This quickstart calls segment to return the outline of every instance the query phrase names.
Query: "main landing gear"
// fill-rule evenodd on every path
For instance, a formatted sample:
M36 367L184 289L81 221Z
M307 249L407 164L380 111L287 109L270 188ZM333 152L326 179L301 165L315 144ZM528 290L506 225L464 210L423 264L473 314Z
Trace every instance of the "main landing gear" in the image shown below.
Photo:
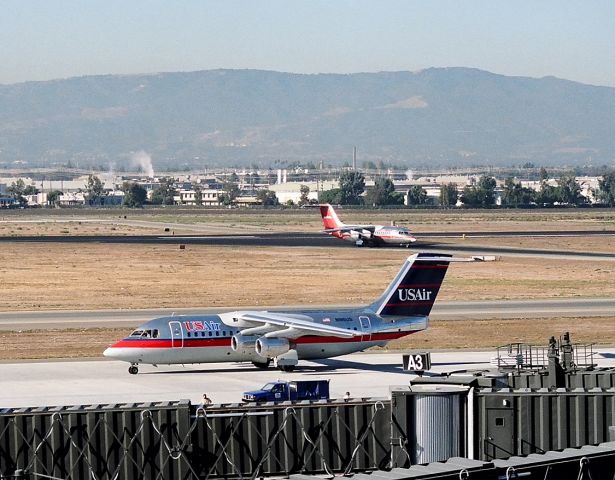
M287 372L291 372L295 370L296 366L297 365L278 365L278 368L282 371Z
M128 372L132 375L136 375L138 372L138 364L130 364L132 365L128 368Z
M258 362L254 361L252 362L255 367L259 369L265 370L270 366L271 360L272 359L268 359L264 362Z

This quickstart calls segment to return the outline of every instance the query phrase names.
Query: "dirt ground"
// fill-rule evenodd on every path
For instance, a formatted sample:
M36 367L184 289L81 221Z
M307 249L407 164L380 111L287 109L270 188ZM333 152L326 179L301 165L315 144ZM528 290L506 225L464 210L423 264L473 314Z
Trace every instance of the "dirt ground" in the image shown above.
M74 310L217 306L248 306L354 304L368 303L382 292L410 252L404 250L299 248L186 246L185 251L174 245L2 243L0 247L0 311L69 309ZM445 300L479 300L588 297L611 297L615 295L615 262L502 256L500 261L452 264L438 299ZM161 233L182 223L188 231L232 231L250 229L270 231L318 231L322 228L317 210L300 211L209 213L129 212L126 218L116 212L88 213L72 216L53 214L0 215L0 235L33 235L126 234ZM543 344L549 336L572 330L576 341L597 340L604 344L615 344L615 314L608 318L466 321L433 322L427 331L390 344L392 348L487 348L517 340ZM358 212L343 210L343 219L349 222L381 221L395 217L419 231L458 231L615 229L615 211L483 212L427 212L387 211ZM126 334L126 330L102 330L1 333L0 359L99 356L106 345ZM503 246L615 253L615 236L585 237L513 237L490 239L441 239L466 245ZM81 350L69 350L66 345L82 344Z
M247 306L353 304L369 303L380 294L399 269L409 252L405 250L300 248L250 248L189 245L182 251L177 245L69 244L3 243L0 258L1 311L67 309L86 310L97 309L220 306ZM455 263L451 265L439 298L447 300L515 299L565 297L606 297L615 295L615 262L577 261L573 260L511 257L503 257L498 262Z

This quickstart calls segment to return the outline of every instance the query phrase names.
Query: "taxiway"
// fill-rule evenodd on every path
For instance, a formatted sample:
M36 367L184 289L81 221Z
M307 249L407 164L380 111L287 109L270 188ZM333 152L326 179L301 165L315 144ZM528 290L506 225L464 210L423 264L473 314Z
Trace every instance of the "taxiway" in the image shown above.
M207 393L214 403L238 403L244 391L256 389L268 382L280 378L292 380L329 379L332 398L341 398L347 390L354 397L387 397L390 387L407 385L411 374L402 370L402 353L358 353L316 362L302 361L296 372L285 373L273 368L263 371L257 370L250 364L224 363L212 364L161 366L142 365L138 375L128 375L126 363L108 360L28 362L2 364L2 388L0 392L0 407L23 407L133 403L187 399L197 404L203 393ZM432 354L433 372L488 368L494 352L455 351ZM600 366L615 367L615 348L599 349L596 359Z
M430 315L430 321L446 320L531 318L612 316L615 311L615 298L569 298L563 299L509 300L479 301L437 301ZM199 308L115 310L71 311L30 311L0 312L0 331L38 330L72 328L130 328L157 317L175 315L208 314L235 310L239 308L205 307ZM239 309L249 310L287 311L326 308L354 308L360 305L328 305L324 306L302 305L269 307L260 305L252 307L244 306Z

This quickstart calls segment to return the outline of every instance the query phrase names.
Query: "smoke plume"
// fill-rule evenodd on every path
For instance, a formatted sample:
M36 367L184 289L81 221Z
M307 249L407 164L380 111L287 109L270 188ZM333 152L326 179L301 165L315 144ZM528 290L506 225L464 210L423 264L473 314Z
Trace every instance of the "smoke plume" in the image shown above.
M131 154L130 160L131 162L131 167L136 167L140 172L145 173L149 177L154 177L154 171L151 158L149 154L143 150L141 150Z

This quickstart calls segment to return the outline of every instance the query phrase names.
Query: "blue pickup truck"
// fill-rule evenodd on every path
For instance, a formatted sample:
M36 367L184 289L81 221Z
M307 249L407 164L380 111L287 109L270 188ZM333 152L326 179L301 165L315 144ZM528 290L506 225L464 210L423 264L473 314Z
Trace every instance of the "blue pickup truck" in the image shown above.
M329 399L329 380L315 380L313 381L279 381L267 383L259 390L244 392L242 399L245 402L273 402L311 400Z

